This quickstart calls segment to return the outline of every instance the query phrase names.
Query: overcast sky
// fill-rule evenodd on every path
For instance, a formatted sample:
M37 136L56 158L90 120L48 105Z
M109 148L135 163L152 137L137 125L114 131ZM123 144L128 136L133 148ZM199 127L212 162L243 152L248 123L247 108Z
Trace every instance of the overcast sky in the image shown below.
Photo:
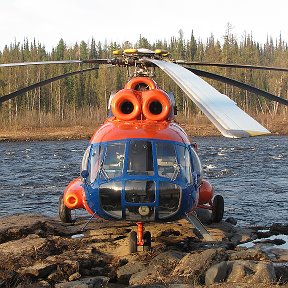
M126 40L135 43L139 38L140 34L150 41L169 39L173 36L178 36L178 30L183 29L185 39L190 38L192 29L196 38L200 38L205 42L212 32L216 39L222 40L228 23L232 23L233 32L240 41L245 33L253 34L254 39L262 44L266 41L267 35L275 39L281 34L283 39L288 41L288 0L204 0L179 0L175 1L151 0L138 1L134 0L51 0L47 1L35 0L1 0L0 33L0 49L2 50L5 45L15 41L22 42L26 36L31 42L34 38L39 42L45 45L48 50L56 46L61 37L69 45L82 41L90 41L93 36L96 41L114 41L122 43Z

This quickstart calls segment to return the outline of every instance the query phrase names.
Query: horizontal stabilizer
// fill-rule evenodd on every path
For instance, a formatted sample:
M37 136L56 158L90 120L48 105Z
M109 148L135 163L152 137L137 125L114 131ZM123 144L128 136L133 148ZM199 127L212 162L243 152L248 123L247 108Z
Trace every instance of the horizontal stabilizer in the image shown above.
M270 133L269 131L246 113L238 107L236 103L227 96L221 93L202 79L193 73L181 66L174 63L151 59L146 60L153 63L164 71L169 76L173 79L176 83L198 107L209 119L213 123L223 136L234 138L254 136L262 135Z

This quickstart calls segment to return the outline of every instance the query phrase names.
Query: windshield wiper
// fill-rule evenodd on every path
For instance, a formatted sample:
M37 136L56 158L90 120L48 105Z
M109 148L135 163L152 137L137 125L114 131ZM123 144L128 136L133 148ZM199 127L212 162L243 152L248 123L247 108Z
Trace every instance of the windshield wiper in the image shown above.
M104 167L103 168L104 164L104 160L103 160L100 165L99 171L101 175L104 175L102 176L106 179L104 180L110 181L111 179L108 174Z
M174 170L173 174L170 179L171 181L175 181L181 169L181 165L180 164L176 164L176 162L173 166Z

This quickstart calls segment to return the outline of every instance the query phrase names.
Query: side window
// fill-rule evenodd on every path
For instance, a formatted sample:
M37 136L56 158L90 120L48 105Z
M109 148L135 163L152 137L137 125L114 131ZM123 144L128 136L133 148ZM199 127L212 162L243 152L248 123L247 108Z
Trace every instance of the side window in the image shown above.
M191 151L193 166L193 172L195 172L197 174L198 178L198 183L201 183L203 176L203 172L200 160L197 154L193 148L191 146Z
M80 168L80 175L83 170L88 170L88 161L90 152L91 146L88 146L84 153L82 160L82 162Z
M100 145L94 145L92 148L90 162L90 169L89 178L90 182L92 182L96 180L96 179L100 164L101 155L103 152L103 147Z
M192 176L191 161L189 151L186 147L179 145L177 145L178 155L178 156L180 163L182 174L182 175L187 183L192 183Z
M159 176L166 177L171 179L175 177L176 178L177 177L176 172L178 166L175 148L173 144L165 142L158 142L156 145L157 156L157 160L158 172Z

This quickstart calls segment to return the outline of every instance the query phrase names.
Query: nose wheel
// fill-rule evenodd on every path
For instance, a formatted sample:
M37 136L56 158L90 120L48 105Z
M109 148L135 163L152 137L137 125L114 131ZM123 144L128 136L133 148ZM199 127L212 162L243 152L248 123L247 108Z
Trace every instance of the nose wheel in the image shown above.
M129 237L129 251L130 253L134 253L138 251L138 249L144 251L149 251L151 248L151 233L148 231L144 231L144 226L142 222L137 222L137 232L135 231L130 232Z
M71 210L65 206L63 196L62 194L59 198L58 207L59 217L62 222L67 223L71 223L73 222L71 214Z
M218 223L223 219L224 211L224 198L220 195L216 195L213 200L212 207L212 213L211 218L212 222L217 223Z

